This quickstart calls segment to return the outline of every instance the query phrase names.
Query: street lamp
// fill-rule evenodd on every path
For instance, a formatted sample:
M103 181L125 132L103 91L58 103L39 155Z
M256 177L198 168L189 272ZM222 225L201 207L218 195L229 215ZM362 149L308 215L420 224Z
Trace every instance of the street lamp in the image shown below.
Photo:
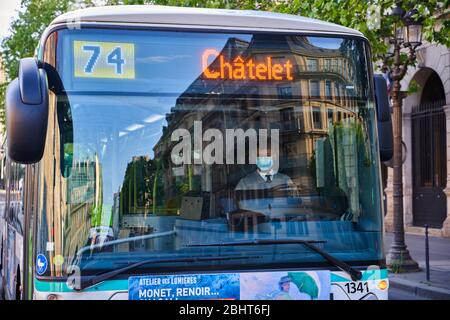
M404 29L401 23L399 23L395 25L395 42L397 42L400 46L404 41Z
M405 11L402 7L402 2L400 1L398 2L397 2L396 6L392 11L391 15L394 19L394 40L395 44L401 45L403 41L403 34L404 36L403 28L402 19L405 15Z
M404 18L405 23L404 32L404 38L406 39L405 44L404 42L405 47L411 47L414 49L418 47L422 42L422 22L419 20L417 20L413 17L419 13L416 9L412 9L406 14Z
M413 18L418 12L414 10L410 10L406 14L402 7L402 1L398 1L391 14L395 20L394 29L394 39L390 39L394 46L393 55L393 63L391 75L393 80L391 94L393 106L393 122L394 144L393 167L393 208L394 238L387 256L387 264L393 269L400 271L411 271L418 270L418 263L412 259L405 243L404 228L403 203L402 144L402 101L405 96L401 89L400 81L404 78L408 65L414 62L416 58L415 50L421 43L421 35L422 27L419 20ZM409 49L406 61L400 59L402 46Z
M388 59L393 57L394 55L394 48L395 50L394 42L391 36L390 35L388 36L383 37L383 42L387 49L387 53L381 58L385 59Z

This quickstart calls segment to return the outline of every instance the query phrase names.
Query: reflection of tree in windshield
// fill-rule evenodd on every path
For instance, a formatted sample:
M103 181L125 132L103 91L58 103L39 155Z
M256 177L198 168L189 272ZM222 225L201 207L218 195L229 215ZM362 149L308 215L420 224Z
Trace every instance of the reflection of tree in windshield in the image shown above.
M142 214L153 213L154 208L153 204L163 196L160 189L153 187L157 183L156 179L158 170L156 161L152 160L145 156L136 156L127 166L121 190L120 199L120 214ZM159 195L154 193L155 189L159 191Z

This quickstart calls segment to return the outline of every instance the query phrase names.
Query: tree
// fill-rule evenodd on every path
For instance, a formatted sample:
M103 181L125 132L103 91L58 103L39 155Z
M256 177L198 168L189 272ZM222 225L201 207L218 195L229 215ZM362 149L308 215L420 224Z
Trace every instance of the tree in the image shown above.
M22 0L18 17L11 23L10 30L10 35L4 38L1 44L1 56L8 82L17 77L19 64L21 58L34 56L40 38L44 30L55 17L67 11L70 7L72 0ZM0 85L0 117L3 125L5 121L4 108L4 96L7 83Z
M16 77L18 72L18 63L21 58L33 56L37 47L40 38L44 30L55 17L67 11L72 0L22 0L21 9L17 18L12 23L10 28L11 34L7 37L3 39L1 46L1 53L5 70L10 79Z
M4 102L7 84L9 83L5 82L0 84L0 120L2 125L1 126L2 130L5 130L5 125L6 121L5 116ZM0 142L1 144L2 142L2 141Z
M127 5L150 4L163 5L170 6L191 7L214 8L239 9L270 9L275 1L271 0L256 1L254 0L107 0L106 3L108 5L116 5L120 4Z
M383 36L391 35L393 31L394 17L390 16L390 12L398 1L390 0L371 0L367 1L357 0L294 0L290 1L281 1L275 5L273 9L278 12L296 14L335 23L358 30L366 36L371 45L374 59L378 60L382 54L386 53L387 49L386 45L382 41ZM450 1L448 0L439 1L435 0L411 0L407 1L401 1L404 8L418 10L418 15L423 21L423 35L425 40L431 43L439 43L450 47L450 20L446 19L442 19L438 21L443 14L448 13Z

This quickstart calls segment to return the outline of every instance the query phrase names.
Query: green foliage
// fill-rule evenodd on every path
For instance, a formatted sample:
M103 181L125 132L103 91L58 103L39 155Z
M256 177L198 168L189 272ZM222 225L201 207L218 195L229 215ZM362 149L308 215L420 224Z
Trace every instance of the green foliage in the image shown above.
M0 84L0 120L3 125L2 127L4 131L4 125L6 121L5 114L5 109L3 105L5 97L6 89L8 83L5 82Z
M17 77L19 62L21 58L34 56L35 51L38 45L40 37L45 29L54 18L69 9L72 0L22 0L21 7L18 17L10 24L10 35L4 38L1 43L1 54L3 66L9 81ZM0 88L0 120L5 124L4 109L4 95L7 84L2 84Z
M407 92L409 94L417 93L419 89L419 85L416 80L412 79L414 80L411 80L408 87Z
M276 1L270 0L257 1L253 0L186 0L107 0L106 3L108 5L116 5L120 4L125 5L151 4L171 6L207 8L215 8L238 9L249 9L270 10Z
M19 15L12 23L10 27L11 34L7 37L3 39L1 46L1 55L5 70L10 79L16 78L18 70L18 63L20 58L33 56L38 44L40 38L44 30L55 17L65 12L69 8L70 0L22 0L21 9Z
M275 6L275 10L281 12L300 15L332 22L358 30L364 34L370 42L375 59L380 54L385 53L387 49L382 40L382 36L393 35L393 26L396 21L396 19L388 14L395 5L395 1L391 0L372 0L368 1L354 0L294 0L292 1L284 1ZM403 8L407 11L410 9L418 9L419 15L423 20L424 30L424 39L430 42L435 42L450 46L450 21L443 19L440 24L436 21L439 17L449 6L450 0L441 1L433 0L415 0L411 1L403 1ZM436 28L439 24L440 28Z
M161 161L149 159L145 157L138 157L133 159L127 166L121 190L121 214L136 213L144 213L151 212L156 213L157 208L163 205L164 194L163 181L160 172Z

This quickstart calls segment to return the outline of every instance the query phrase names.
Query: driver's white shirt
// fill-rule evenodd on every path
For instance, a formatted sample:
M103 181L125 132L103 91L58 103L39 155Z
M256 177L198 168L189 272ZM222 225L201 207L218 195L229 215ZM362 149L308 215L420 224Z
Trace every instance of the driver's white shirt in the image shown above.
M236 190L258 190L271 189L281 185L289 186L294 187L293 183L289 176L281 173L269 174L271 173L265 173L258 171L253 172L241 179L235 189ZM267 175L271 175L271 181L268 181Z
M270 176L270 181L274 180L273 179L273 177L275 173L273 170L267 171L269 172L265 172L258 170L257 171L262 178L267 182Z

